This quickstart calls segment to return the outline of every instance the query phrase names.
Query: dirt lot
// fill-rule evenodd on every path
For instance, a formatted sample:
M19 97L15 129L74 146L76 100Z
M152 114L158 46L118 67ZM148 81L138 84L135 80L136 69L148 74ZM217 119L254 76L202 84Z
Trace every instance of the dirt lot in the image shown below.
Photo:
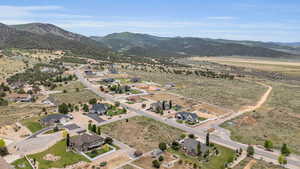
M153 169L152 165L152 161L156 159L149 156L145 156L143 157L142 158L138 160L133 162L133 164L134 164L145 169ZM163 164L164 163L168 163L177 159L173 158L171 153L169 153L167 152L162 155L164 158ZM183 165L179 165L178 162L176 162L173 167L170 168L164 167L162 164L160 168L163 169L178 169L183 167Z
M242 161L236 166L232 169L285 169L282 167L277 165L271 164L261 160L255 160L251 158L247 158ZM251 164L251 168L250 166Z
M180 137L180 135L184 132L180 130L151 119L141 116L135 116L137 117L130 118L128 122L125 120L118 121L105 125L101 127L101 131L122 142L134 148L143 152L147 152L158 147L159 142L170 142Z
M224 124L225 128L226 128L232 131L232 138L238 141L249 144L258 144L263 145L265 140L272 140L275 148L280 148L283 143L287 143L290 147L294 153L300 153L300 142L297 140L300 140L300 118L299 114L300 104L299 100L300 98L300 84L299 86L276 82L267 82L267 84L270 84L273 88L271 95L267 102L259 109L256 112L248 113L238 118Z
M182 75L159 72L151 71L153 72L126 70L130 75L141 77L143 80L152 81L160 84L164 86L169 83L174 83L176 87L167 91L177 94L200 101L206 102L212 104L222 107L235 110L239 110L242 106L254 104L261 96L266 90L266 87L255 83L254 81L244 81L236 79L234 80L217 79L201 77L193 75Z
M19 71L20 71L25 68L25 66L24 62L20 61L21 60L16 60L5 58L0 58L0 82L4 80L7 76Z

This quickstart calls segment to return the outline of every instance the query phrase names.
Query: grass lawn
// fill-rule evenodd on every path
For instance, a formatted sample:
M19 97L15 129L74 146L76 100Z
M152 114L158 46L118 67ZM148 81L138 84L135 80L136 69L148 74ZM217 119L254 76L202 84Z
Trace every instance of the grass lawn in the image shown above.
M65 140L61 140L63 141L60 141L53 146L49 148L49 149L43 152L31 155L29 155L29 158L35 158L39 163L39 168L42 169L47 169L52 167L55 168L62 168L69 165L74 164L78 162L83 161L89 162L90 161L83 156L73 152L72 151L66 152L66 145ZM59 160L55 161L50 161L43 159L47 154L51 154L55 156L61 157Z
M251 167L254 169L284 169L284 167L277 165L266 162L262 160L253 159L248 157L247 157L236 166L232 169L244 169L251 160L255 160L255 162L253 166Z
M42 118L40 117L34 117L26 119L20 122L25 126L33 133L34 133L44 128L44 126L42 126L42 124L38 121Z
M23 159L19 159L12 163L12 164L15 168L16 169L32 169L32 168L29 163L25 158L21 158Z
M283 143L286 143L291 149L293 153L300 154L300 111L300 86L277 82L266 82L273 86L273 90L266 104L255 112L251 112L232 120L229 124L229 122L224 123L223 126L231 131L232 135L232 139L248 144L256 144L263 145L265 140L271 140L273 143L275 148L280 149ZM247 117L251 117L253 119L251 123L246 123L244 119Z
M180 138L180 135L185 133L179 129L172 127L152 119L142 116L137 116L128 119L127 123L125 119L111 123L105 125L101 127L101 131L106 134L120 141L125 143L130 146L144 152L147 152L158 147L159 142L165 142L169 143L176 139Z
M68 90L67 88L67 93L61 93L51 94L50 96L54 98L55 102L59 103L57 104L65 103L78 104L79 102L84 103L88 102L90 99L97 98L101 98L95 94L91 91L86 89L83 89L78 92L75 91L75 89Z
M90 158L94 158L100 155L108 152L112 150L113 150L110 146L106 145L102 146L102 147L95 150L90 151L86 153L84 153L90 157Z
M114 109L108 110L107 113L108 116L115 116L118 115L125 114L127 113L122 110L124 109L120 109L116 108Z

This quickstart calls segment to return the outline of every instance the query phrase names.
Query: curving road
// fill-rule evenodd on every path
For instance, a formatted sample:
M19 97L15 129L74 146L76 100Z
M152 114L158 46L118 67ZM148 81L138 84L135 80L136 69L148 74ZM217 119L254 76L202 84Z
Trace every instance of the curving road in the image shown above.
M206 134L207 133L203 131L195 128L191 128L184 125L185 124L180 124L173 120L168 119L164 119L160 117L154 116L142 110L136 109L132 107L129 106L131 105L122 104L121 102L121 106L126 107L128 110L133 111L139 114L156 120L167 124L198 136L199 137L205 140ZM88 89L92 91L99 96L105 99L113 102L118 101L118 100L111 96L103 93L96 87L81 75L79 68L75 72L75 73L78 78L87 88ZM212 135L211 134L210 140L215 143L232 149L237 149L241 148L245 150L247 149L248 145L233 141L228 139L224 139L218 136ZM258 158L263 159L266 161L271 162L275 162L276 164L279 155L278 153L266 151L266 150L255 147L255 157ZM300 169L300 158L296 157L289 157L288 160L288 164L284 167L287 167L291 169Z

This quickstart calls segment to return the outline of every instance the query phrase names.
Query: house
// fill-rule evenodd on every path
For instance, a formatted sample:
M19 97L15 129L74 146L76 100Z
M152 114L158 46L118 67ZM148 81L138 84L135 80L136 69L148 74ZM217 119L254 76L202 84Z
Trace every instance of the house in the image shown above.
M108 69L109 73L114 74L118 74L118 71L116 69L114 64L110 64L112 65L109 65Z
M141 80L141 78L137 77L133 77L135 78L131 78L131 82L134 83L140 82Z
M24 94L12 93L14 94L10 94L8 97L9 100L13 102L32 102L33 100L33 99L32 95L28 94Z
M187 138L183 140L181 144L182 146L183 151L184 151L188 154L193 156L197 156L200 153L205 153L208 149L209 151L209 147L197 140L191 138ZM200 151L202 152L198 152L198 148L200 144Z
M178 120L182 120L194 123L198 123L199 122L199 118L197 114L188 112L178 112L178 114L177 112L175 116Z
M60 114L51 114L41 119L42 124L46 126L48 126L58 124L63 124L67 122L74 117L70 116L72 115Z
M156 149L151 152L151 156L152 158L156 158L163 154L163 151L159 149Z
M90 113L94 113L100 115L105 115L108 109L108 106L106 104L96 103L98 104L94 104L90 110Z
M95 75L95 73L91 70L86 70L84 71L85 75Z
M150 109L155 112L159 112L165 110L170 110L172 107L172 101L159 101L155 103L153 103L150 105Z
M108 83L112 83L116 80L112 78L108 78L106 79L102 79L102 82Z
M70 140L70 147L75 150L81 152L85 152L91 150L95 148L97 148L105 144L104 138L98 135L94 134L89 134L85 133L83 134L75 137L71 137Z

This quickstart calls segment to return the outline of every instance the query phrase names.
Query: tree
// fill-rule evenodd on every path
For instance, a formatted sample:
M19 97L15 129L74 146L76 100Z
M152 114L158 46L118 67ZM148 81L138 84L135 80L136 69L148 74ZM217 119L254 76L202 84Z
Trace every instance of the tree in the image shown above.
M167 144L163 142L162 141L159 145L159 149L163 151L165 151L167 148Z
M69 108L67 104L63 103L59 105L58 108L58 112L64 114L68 114L69 112Z
M209 131L206 135L206 145L209 146L210 144L210 136Z
M104 140L105 143L108 144L113 144L113 139L110 137L106 137Z
M282 155L281 154L278 158L278 163L281 165L286 165L287 163L287 161L286 156Z
M100 135L101 135L101 127L99 127L101 126L97 127L97 134Z
M291 152L287 145L287 144L284 143L281 149L281 154L286 155L284 156L289 156Z
M174 141L173 143L172 141L171 147L172 149L177 151L178 150L180 149L180 144L178 142Z
M97 129L97 128L96 124L93 124L92 127L92 132L96 133Z
M186 137L186 133L185 135L184 133L180 135L180 138L183 139Z
M88 130L91 131L92 131L92 123L89 123L88 126Z
M89 108L87 104L84 104L83 107L83 109L85 112L89 112Z
M189 134L188 137L192 139L196 138L195 137L194 134Z
M273 144L271 140L265 140L264 145L265 148L270 151L271 149L272 151L273 145Z
M255 151L253 146L251 145L250 144L247 148L247 156L251 157L252 156L254 155Z
M7 150L5 141L2 139L0 139L0 156L4 156L8 154L8 150Z
M119 107L120 106L120 102L118 101L116 101L115 104L116 107Z
M162 157L161 155L158 160L161 161L165 160L164 159L163 155Z
M197 155L201 155L202 151L201 153L201 146L200 141L197 145Z
M66 136L66 144L68 148L70 145L70 135L68 133Z
M97 103L97 99L95 98L89 100L89 104L91 104L92 105Z
M154 168L160 168L160 164L158 160L154 160L153 162L152 160L152 164Z
M80 91L79 88L76 88L76 92L79 92Z

